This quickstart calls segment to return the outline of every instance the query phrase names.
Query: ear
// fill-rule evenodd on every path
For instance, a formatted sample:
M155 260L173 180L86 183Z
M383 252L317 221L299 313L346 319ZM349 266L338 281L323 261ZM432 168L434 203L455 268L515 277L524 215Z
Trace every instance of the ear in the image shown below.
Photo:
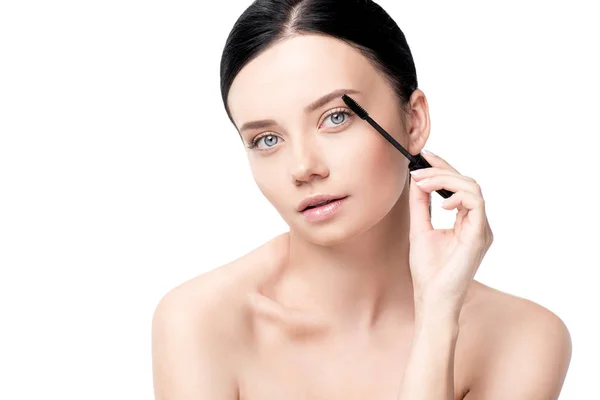
M430 123L428 103L425 94L420 89L416 89L411 96L409 103L409 107L410 107L406 122L408 139L408 146L407 150L412 154L417 154L424 148L430 133Z

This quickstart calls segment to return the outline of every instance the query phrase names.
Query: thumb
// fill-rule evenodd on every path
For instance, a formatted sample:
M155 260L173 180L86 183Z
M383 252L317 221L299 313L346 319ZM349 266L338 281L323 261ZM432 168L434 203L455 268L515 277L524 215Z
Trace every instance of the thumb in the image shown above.
M414 237L423 233L433 230L433 227L431 223L430 208L430 193L423 191L416 185L416 181L413 179L411 174L409 174L410 185L409 186L409 198L410 220L410 237Z

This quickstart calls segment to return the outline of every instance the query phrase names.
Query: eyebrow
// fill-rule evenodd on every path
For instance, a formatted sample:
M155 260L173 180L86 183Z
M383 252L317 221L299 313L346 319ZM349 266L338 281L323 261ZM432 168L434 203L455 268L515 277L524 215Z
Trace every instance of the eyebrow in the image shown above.
M361 92L353 89L337 89L323 96L311 103L305 107L304 112L306 114L310 113L318 109L327 104L333 100L337 98L341 98L342 95L347 94L356 94ZM239 131L240 133L247 130L256 129L260 129L265 128L276 125L276 121L272 119L267 119L263 120L251 121L243 124Z

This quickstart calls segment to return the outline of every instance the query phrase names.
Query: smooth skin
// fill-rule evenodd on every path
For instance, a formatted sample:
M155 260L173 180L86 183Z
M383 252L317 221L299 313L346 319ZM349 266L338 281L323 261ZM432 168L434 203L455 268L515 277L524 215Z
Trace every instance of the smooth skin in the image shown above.
M332 399L406 400L421 399L514 400L557 399L571 359L571 337L563 321L552 312L528 300L495 290L472 279L493 240L480 187L473 178L463 175L441 157L423 152L430 130L429 109L424 93L417 89L410 98L410 113L405 117L388 82L361 53L340 40L320 35L297 35L275 44L245 66L234 80L227 102L243 143L256 142L256 147L246 149L256 185L291 228L246 255L195 277L171 290L157 304L152 323L153 386L156 400L219 399L269 400ZM413 155L421 151L433 167L410 175L407 160L371 127L348 110L338 94L325 102L314 101L337 90L353 90L352 96ZM327 221L309 222L296 209L302 198L317 193L349 196L338 213ZM443 207L457 212L453 229L433 230L428 212L429 195L442 188L456 192Z

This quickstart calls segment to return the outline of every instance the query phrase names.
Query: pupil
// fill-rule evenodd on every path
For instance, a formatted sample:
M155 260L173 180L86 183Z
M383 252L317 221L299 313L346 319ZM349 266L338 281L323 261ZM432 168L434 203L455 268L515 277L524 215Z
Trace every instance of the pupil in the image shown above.
M332 121L335 123L339 123L343 122L342 113L335 113L333 114L332 115ZM336 120L337 118L337 122Z

